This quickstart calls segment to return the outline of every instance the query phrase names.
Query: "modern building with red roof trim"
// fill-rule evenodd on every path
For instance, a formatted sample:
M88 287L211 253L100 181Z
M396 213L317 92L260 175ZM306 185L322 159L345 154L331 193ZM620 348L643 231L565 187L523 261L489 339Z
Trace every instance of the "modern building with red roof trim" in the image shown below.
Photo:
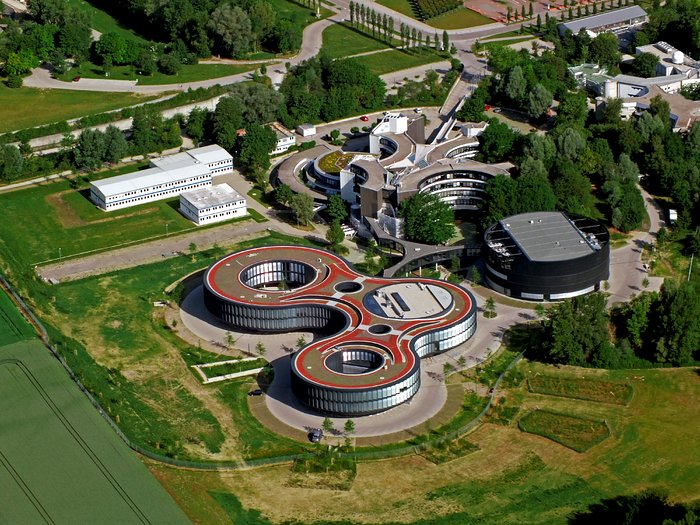
M420 389L420 358L448 351L468 340L476 330L477 313L476 302L472 294L458 285L432 279L371 277L355 272L343 258L319 249L296 246L271 246L245 250L228 255L211 266L204 276L204 302L209 311L224 322L238 330L271 333L309 330L322 336L294 354L290 360L293 393L309 407L320 412L343 416L366 415L383 411L409 400Z

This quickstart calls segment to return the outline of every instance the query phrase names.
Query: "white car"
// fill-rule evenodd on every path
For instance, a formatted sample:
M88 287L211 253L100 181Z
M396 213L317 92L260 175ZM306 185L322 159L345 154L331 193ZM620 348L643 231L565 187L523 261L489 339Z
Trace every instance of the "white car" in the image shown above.
M422 113L422 109L420 108L415 108L414 111L416 114L420 114Z

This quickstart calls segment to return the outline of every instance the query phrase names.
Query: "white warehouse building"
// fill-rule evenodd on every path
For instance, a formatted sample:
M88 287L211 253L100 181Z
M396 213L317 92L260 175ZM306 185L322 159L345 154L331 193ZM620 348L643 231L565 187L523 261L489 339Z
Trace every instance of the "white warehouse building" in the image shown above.
M164 157L151 160L149 169L92 182L90 199L103 210L109 211L174 197L185 191L212 186L212 176L233 172L233 159L226 150L217 145L211 145Z
M183 215L198 226L224 221L247 215L247 200L226 183L207 188L203 188L180 193L180 210Z

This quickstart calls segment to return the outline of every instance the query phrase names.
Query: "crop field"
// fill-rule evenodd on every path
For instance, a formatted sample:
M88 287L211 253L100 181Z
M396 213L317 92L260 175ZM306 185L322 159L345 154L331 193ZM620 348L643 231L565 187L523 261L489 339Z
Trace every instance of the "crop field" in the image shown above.
M36 335L32 327L19 312L10 298L3 290L0 290L0 346L2 346L20 341L34 338Z
M100 416L59 364L41 343L36 340L0 347L0 441L0 523L112 523L117 516L120 523L188 523L185 516L143 465Z

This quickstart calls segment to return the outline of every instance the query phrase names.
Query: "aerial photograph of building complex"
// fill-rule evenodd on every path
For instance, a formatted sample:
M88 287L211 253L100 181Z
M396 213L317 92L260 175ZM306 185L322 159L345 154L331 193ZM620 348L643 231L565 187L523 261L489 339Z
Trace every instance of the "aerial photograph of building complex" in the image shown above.
M0 0L0 204L6 220L0 222L0 524L456 525L587 524L693 525L700 520L700 5L696 0L206 0Z

